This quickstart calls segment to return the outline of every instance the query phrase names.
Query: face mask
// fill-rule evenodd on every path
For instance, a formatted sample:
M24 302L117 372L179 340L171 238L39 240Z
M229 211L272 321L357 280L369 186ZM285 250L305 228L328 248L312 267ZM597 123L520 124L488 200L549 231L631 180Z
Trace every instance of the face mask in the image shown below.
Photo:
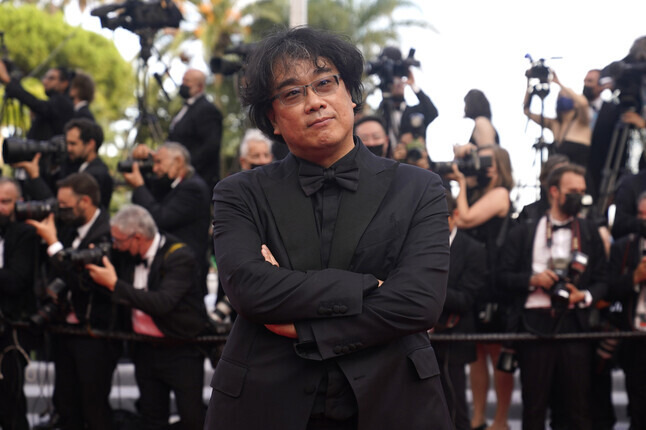
M582 199L583 195L576 193L569 193L565 195L565 202L560 206L560 210L565 214L569 216L575 216L581 211L582 207Z
M179 95L184 99L188 99L191 97L190 92L190 88L187 86L183 84L181 84L179 90Z
M367 149L372 153L377 156L382 156L383 154L383 149L384 145L383 144L381 145L367 146Z
M58 216L59 220L64 224L68 226L75 227L79 227L86 223L82 216L76 216L72 207L68 208L60 208Z
M574 109L574 102L572 99L565 97L561 97L557 99L556 111L559 112L566 112L571 110Z
M586 97L587 100L591 102L592 101L595 99L594 89L593 87L585 86L584 85L582 94Z
M252 164L254 163L250 164L250 167L252 170L258 167L261 167L265 165L266 164Z

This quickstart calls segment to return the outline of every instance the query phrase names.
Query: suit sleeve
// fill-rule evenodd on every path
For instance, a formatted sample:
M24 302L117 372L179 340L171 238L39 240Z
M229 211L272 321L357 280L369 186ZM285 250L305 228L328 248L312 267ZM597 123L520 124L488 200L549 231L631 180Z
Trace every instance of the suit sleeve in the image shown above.
M60 115L57 105L53 100L43 100L34 96L23 88L18 80L12 79L6 86L6 92L8 97L16 98L22 103L30 108L31 111L47 118L54 118Z
M222 134L222 115L218 109L213 105L209 103L207 109L202 109L195 123L196 129L195 134L199 137L200 143L192 157L192 163L197 172L201 172L213 168L213 164L219 160L219 156Z
M114 302L139 309L154 317L165 315L174 310L184 296L188 294L195 286L193 282L195 267L194 259L188 249L180 249L169 255L163 263L164 274L160 278L160 285L154 290L135 289L131 284L119 279L115 287L112 298Z
M35 269L35 260L38 247L39 239L33 228L29 226L24 226L16 236L14 240L9 241L5 239L5 258L3 266L0 270L0 297L17 296L23 294L26 289L31 288ZM14 248L9 251L9 247Z
M634 284L633 280L634 270L634 256L630 249L630 243L626 237L612 243L608 268L608 274L609 284L608 299L612 301L617 300L624 300L634 294Z
M486 252L483 244L473 241L465 241L464 255L459 256L455 256L456 259L463 259L466 263L459 268L463 269L457 278L457 283L460 288L448 288L444 309L445 311L463 313L470 312L473 308L475 298L479 290L486 285L486 277L482 275L487 272L486 261ZM451 264L453 264L454 255L451 256Z
M501 252L500 259L500 270L498 278L503 288L510 293L516 295L527 295L532 274L531 261L528 265L526 259L532 257L524 254L527 239L533 241L533 237L529 238L530 230L525 223L514 226L510 231Z
M413 214L407 227L396 262L381 287L377 289L375 276L343 270L331 269L303 272L274 267L264 262L259 252L261 241L252 212L242 204L230 204L241 191L218 184L214 192L215 208L214 236L216 259L224 274L223 284L231 302L242 316L260 323L296 322L300 334L304 334L298 345L315 343L317 352L313 359L327 358L388 342L399 337L431 328L439 317L445 298L449 258L447 212L444 188L436 175L428 175L416 194L418 200L411 205ZM339 349L339 342L353 347ZM227 258L225 252L237 256Z
M612 233L613 237L618 238L633 233L639 234L641 229L642 221L637 218L637 196L633 187L633 181L623 180L618 187L614 197L614 201L616 209L615 216L615 220L612 227ZM646 180L646 177L641 178Z
M162 230L168 231L183 225L189 220L195 218L195 209L201 206L199 203L203 196L198 186L194 186L194 184L187 183L179 189L171 191L174 195L170 204L165 204L155 199L149 188L142 186L135 188L132 197L132 202L142 206L150 212L158 227Z

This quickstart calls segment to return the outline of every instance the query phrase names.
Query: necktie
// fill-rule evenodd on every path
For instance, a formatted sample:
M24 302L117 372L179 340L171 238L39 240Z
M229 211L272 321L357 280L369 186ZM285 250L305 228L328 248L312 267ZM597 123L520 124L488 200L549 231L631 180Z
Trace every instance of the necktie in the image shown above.
M356 191L358 187L358 183L359 171L355 161L332 168L325 168L307 163L301 163L299 169L299 179L302 189L308 197L317 192L322 187L324 183L330 183L335 182L341 187L351 191Z

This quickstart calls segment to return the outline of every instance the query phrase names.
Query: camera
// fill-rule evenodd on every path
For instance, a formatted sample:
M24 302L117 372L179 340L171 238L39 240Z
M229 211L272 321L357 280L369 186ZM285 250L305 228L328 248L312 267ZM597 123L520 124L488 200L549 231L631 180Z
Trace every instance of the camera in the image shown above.
M588 260L588 256L578 251L574 251L569 263L558 259L554 261L554 272L558 275L559 279L552 287L550 291L551 304L554 309L561 310L565 310L569 306L570 292L566 285L568 283L578 285L581 276L587 268Z
M453 161L443 162L431 162L431 170L442 176L452 173L453 171L452 165L455 163L461 172L466 176L474 176L492 166L492 156L480 156L475 150L467 156L463 158L458 158Z
M499 358L496 365L497 369L504 372L513 374L519 366L518 359L516 351L512 348L503 345L500 352Z
M154 163L153 159L150 157L145 159L128 159L118 162L117 167L117 171L123 173L131 173L133 169L133 164L138 164L139 170L143 175L152 173Z
M420 67L421 63L414 58L415 52L415 48L410 49L407 57L403 60L401 51L395 47L386 47L377 60L367 63L364 69L366 75L376 74L380 79L382 88L387 85L392 84L395 77L408 77L410 66Z
M149 29L161 29L167 27L178 28L183 16L173 1L157 1L145 2L137 0L127 0L122 3L115 3L97 7L91 11L91 15L100 18L101 26L108 29L114 30L119 27L135 32L138 30Z
M34 201L17 201L15 205L15 215L17 221L24 221L28 219L32 219L40 222L52 213L56 215L59 213L59 208L58 201L54 198L44 200L40 201L32 200Z
M25 161L31 161L38 152L44 155L50 154L60 161L66 157L67 151L65 139L62 135L58 135L47 141L40 141L15 137L9 137L5 139L3 144L2 153L4 163L9 164Z
M59 303L64 294L67 290L67 286L65 282L59 278L56 278L45 287L45 294L42 300L43 304L38 308L37 312L30 317L30 323L36 327L41 327L45 324L53 320L59 313Z
M221 74L227 76L232 75L240 71L243 67L243 62L247 56L251 54L255 48L256 44L255 43L245 44L244 43L228 48L224 52L225 55L229 55L234 54L240 57L241 61L230 61L222 57L212 57L209 63L211 72L215 74Z
M531 65L530 69L526 73L526 77L532 79L538 79L540 83L544 84L550 82L552 78L552 73L550 68L545 65L545 59L540 59L536 61L532 61L531 57L528 53L525 57L530 59Z
M643 103L642 96L643 77L646 73L646 62L638 62L616 61L607 66L601 73L602 77L611 77L614 83L614 88L617 93L617 101L622 112L633 110L636 112L641 113Z
M109 256L111 251L111 243L104 243L96 244L94 248L84 249L78 249L70 248L64 249L57 253L55 257L60 262L78 271L84 271L85 265L89 264L102 265L102 260L104 256Z

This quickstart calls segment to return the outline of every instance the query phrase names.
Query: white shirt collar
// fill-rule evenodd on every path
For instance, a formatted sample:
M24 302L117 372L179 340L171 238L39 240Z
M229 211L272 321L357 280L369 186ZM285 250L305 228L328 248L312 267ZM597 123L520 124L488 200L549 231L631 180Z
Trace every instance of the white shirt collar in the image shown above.
M87 234L89 230L98 217L101 211L99 208L97 208L92 218L85 224L77 228L78 236L78 237L81 241Z

